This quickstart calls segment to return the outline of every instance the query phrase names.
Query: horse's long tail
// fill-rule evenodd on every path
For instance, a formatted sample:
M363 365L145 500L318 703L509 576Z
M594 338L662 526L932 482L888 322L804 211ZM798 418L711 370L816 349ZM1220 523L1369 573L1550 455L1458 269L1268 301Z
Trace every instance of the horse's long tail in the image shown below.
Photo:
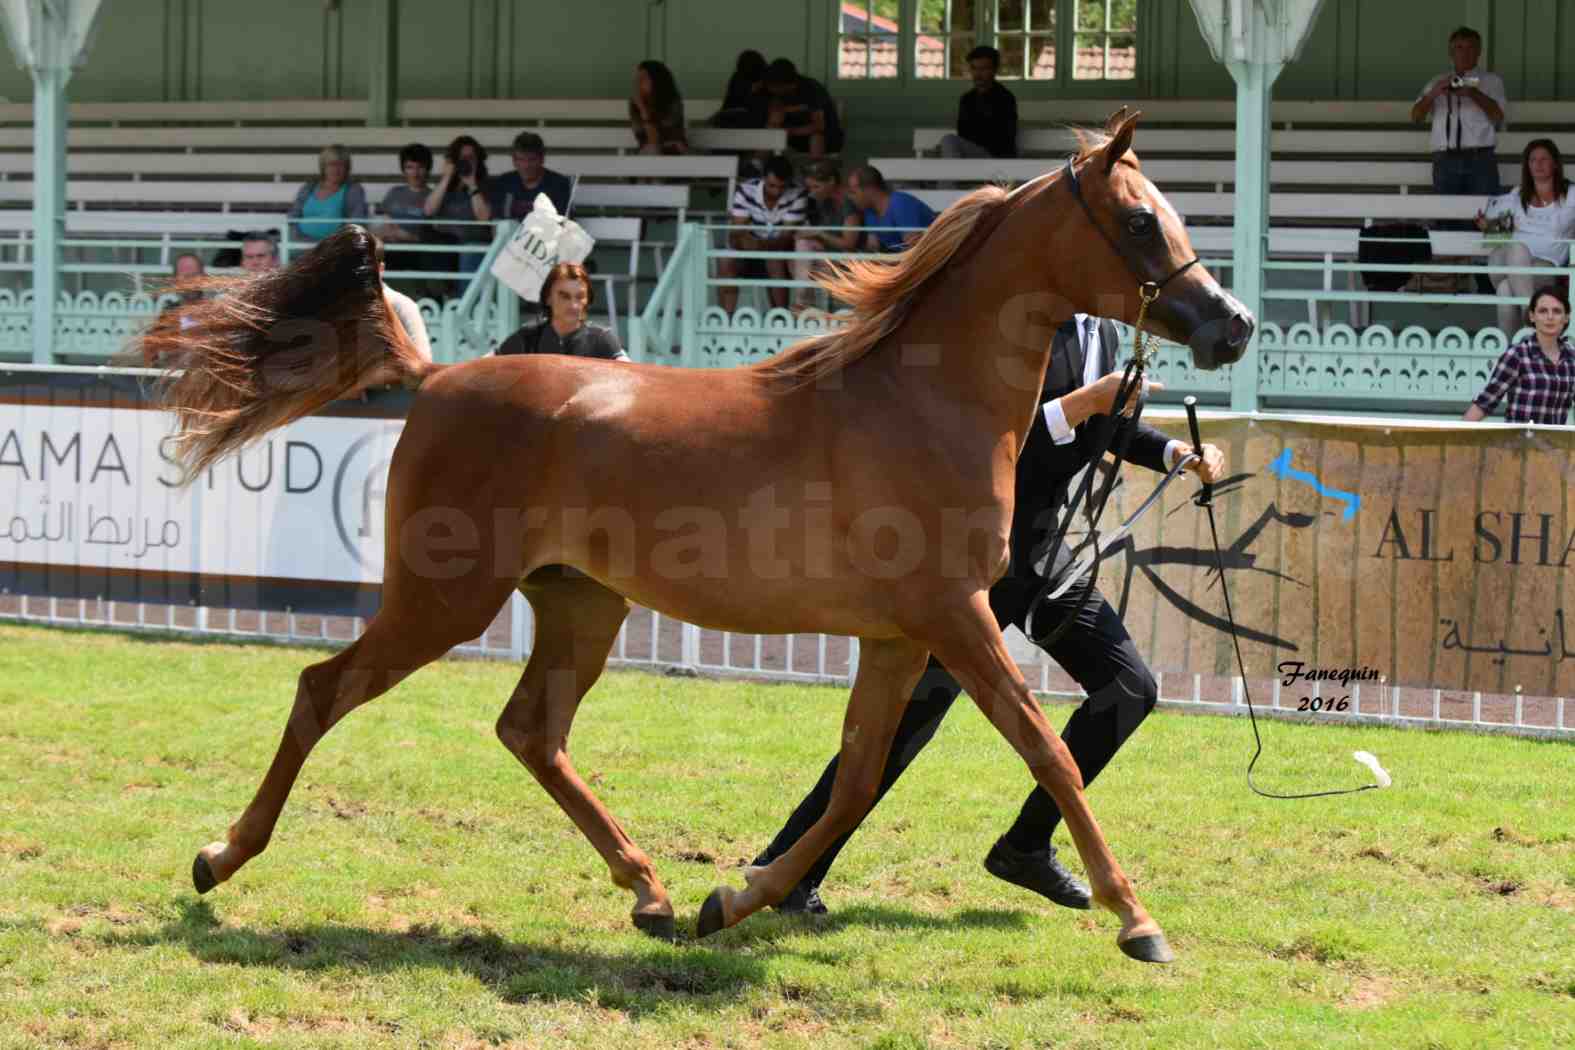
M230 452L353 391L376 383L401 381L414 386L439 367L421 357L384 299L373 239L361 226L348 224L285 268L246 278L200 278L172 286L174 292L204 291L210 296L164 312L126 353L139 361L157 361L170 368L159 384L160 403L178 416L172 443L186 484Z

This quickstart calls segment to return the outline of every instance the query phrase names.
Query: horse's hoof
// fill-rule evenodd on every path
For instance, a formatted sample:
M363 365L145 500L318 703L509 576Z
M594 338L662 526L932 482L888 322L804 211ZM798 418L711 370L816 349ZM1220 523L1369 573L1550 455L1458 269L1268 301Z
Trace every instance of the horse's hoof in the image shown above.
M1118 946L1123 953L1136 960L1153 963L1169 963L1175 960L1175 956L1163 933L1157 933L1133 937L1123 941L1118 941Z
M723 902L725 889L719 888L711 893L702 905L697 922L697 937L704 938L717 932L727 926Z
M648 913L633 913L632 917L633 925L642 932L656 939L671 943L677 940L675 918L671 915Z
M205 894L218 885L218 880L214 875L208 861L204 855L200 853L194 859L192 870L192 880L195 888L199 895Z

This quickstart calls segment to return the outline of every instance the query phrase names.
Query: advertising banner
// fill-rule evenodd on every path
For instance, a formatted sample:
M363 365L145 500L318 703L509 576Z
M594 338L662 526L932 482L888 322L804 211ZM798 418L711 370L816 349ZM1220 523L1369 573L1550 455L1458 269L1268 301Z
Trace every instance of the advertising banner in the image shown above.
M1519 685L1531 696L1575 693L1575 624L1566 623L1566 603L1575 608L1575 516L1570 479L1575 431L1495 425L1389 426L1238 418L1203 422L1203 438L1226 451L1228 479L1216 487L1215 504L1224 566L1249 678L1279 678L1305 692L1314 673L1341 681L1507 693ZM1156 671L1234 676L1236 668L1206 515L1190 502L1199 487L1190 475L1171 485L1101 568L1098 586L1122 613L1138 648ZM1111 529L1152 491L1159 475L1127 464L1101 528ZM1185 424L1154 418L1156 426L1184 438Z

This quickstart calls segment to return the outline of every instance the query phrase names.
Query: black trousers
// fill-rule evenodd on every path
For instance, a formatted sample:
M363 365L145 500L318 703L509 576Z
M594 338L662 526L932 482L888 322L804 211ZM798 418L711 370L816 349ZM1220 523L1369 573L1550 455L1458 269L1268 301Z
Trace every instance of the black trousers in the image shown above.
M1047 651L1089 694L1068 721L1061 736L1087 784L1092 782L1157 703L1157 685L1113 607L1095 587L1082 602L1084 585L1081 581L1039 613L1045 623L1056 624L1075 610L1075 620ZM881 799L933 736L962 688L933 656L903 714L892 745L872 808ZM756 863L767 863L786 852L819 818L828 806L838 764L836 756ZM1062 816L1052 799L1040 786L1033 787L1006 839L1021 852L1046 847ZM1023 625L1043 581L1031 575L1003 577L990 591L990 604L1000 626ZM811 868L804 881L818 887L852 832L836 840ZM1057 563L1068 561L1064 546Z

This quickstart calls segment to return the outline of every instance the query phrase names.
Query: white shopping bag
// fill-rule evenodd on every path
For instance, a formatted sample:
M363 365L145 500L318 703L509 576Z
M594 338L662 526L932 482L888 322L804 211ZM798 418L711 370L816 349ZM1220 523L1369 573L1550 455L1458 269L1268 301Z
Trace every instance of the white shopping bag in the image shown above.
M497 257L491 269L491 274L527 301L538 301L543 283L552 267L560 262L582 262L594 247L594 240L576 223L561 218L545 192L535 198L532 210Z

